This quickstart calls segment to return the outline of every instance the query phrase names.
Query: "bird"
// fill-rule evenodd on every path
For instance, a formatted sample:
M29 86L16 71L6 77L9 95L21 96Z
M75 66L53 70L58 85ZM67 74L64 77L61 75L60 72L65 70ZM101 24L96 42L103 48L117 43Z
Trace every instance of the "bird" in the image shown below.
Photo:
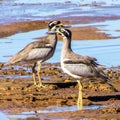
M78 79L77 81L78 83L79 91L77 105L80 110L84 109L83 108L82 97L82 85L80 81L83 77L88 77L86 78L92 77L96 77L103 78L101 79L105 82L107 82L108 77L107 77L102 69L100 69L100 66L103 66L97 63L97 59L93 57L80 55L81 54L77 54L72 50L71 46L72 34L71 30L62 28L60 30L59 28L55 31L63 37L63 43L61 53L61 59L60 61L61 67L63 71L64 72L76 79ZM109 84L112 86L110 83Z
M9 61L4 64L4 66L8 66L21 63L34 63L33 67L32 68L32 74L34 82L34 85L41 87L44 87L44 84L43 86L40 74L41 67L41 63L47 60L52 57L55 51L57 42L57 37L56 32L54 32L56 29L56 27L61 27L62 25L63 24L59 21L53 20L48 23L48 30L51 32L48 32L48 36L47 38L43 40L37 41L32 42L27 45L20 51L13 56ZM36 74L38 75L38 78L39 82L37 85ZM35 66L38 66L37 71L37 73L36 72L35 68L37 67Z

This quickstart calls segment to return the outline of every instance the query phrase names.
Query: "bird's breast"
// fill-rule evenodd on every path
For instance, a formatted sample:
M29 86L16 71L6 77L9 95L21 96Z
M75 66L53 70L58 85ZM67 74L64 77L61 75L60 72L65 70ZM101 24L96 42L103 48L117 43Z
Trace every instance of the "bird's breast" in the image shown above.
M61 67L64 72L71 76L75 78L79 78L80 80L81 76L78 75L73 73L71 70L70 68L69 70L69 66L68 68L65 63L62 61L61 62ZM71 64L70 66L72 67Z

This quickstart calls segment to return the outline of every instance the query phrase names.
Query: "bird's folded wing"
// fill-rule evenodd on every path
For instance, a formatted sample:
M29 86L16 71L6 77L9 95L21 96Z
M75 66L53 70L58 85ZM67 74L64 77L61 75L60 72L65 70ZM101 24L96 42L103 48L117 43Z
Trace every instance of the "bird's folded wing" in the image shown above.
M66 64L78 64L83 63L85 62L81 60L77 60L71 59L73 60L69 59L65 59L63 62Z
M73 64L77 64L81 63L89 65L90 64L98 64L96 63L97 59L86 56L81 56L83 57L73 57L68 59L64 59L64 63L68 64L72 63Z
M40 41L34 41L36 42L32 42L30 43L26 46L20 51L13 56L5 65L8 65L20 62L20 61L24 61L35 58L36 52L38 56L38 54L39 52L41 56L41 52L42 54L41 58L43 55L45 55L50 51L53 49L50 44L46 44L44 41L38 42ZM45 51L46 54L44 54L43 53L41 50ZM43 48L45 49L42 49Z
M33 49L28 53L27 60L38 59L43 59L49 55L52 50L52 48L50 47L46 47L48 48L37 48Z
M76 65L77 63L83 63L88 65L94 65L94 66L103 66L103 65L98 64L97 59L93 57L90 57L90 56L83 56L78 54L71 54L70 57L68 57L69 60L67 60L69 62L72 61L72 64L74 62ZM66 61L66 60L65 61Z
M92 65L88 65L86 64L82 61L78 61L70 60L67 59L63 61L64 63L64 68L68 69L70 73L75 74L73 75L84 76L94 76L95 73L96 75L96 71L95 67L92 67Z

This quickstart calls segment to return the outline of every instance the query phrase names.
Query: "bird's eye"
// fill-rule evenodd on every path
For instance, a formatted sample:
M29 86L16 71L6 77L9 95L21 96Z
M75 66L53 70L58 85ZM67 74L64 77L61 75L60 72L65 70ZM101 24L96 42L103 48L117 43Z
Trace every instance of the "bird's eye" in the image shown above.
M59 28L59 25L56 25L56 28Z
M61 28L61 32L64 32L63 28L62 30Z

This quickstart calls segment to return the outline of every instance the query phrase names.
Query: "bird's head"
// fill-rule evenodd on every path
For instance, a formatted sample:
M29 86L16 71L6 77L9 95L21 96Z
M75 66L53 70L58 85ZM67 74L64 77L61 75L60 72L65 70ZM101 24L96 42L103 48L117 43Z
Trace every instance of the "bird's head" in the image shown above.
M53 20L55 21L50 21L48 25L48 30L50 31L54 31L54 32L59 28L65 28L63 29L67 28L70 28L72 26L68 25L64 25L60 22L62 21Z
M57 28L62 28L63 27L63 23L62 25L61 21L54 21L56 20L49 22L48 26L48 30L51 31L56 31Z
M70 30L69 29L59 28L55 31L58 33L58 34L69 39L71 39L72 34Z

